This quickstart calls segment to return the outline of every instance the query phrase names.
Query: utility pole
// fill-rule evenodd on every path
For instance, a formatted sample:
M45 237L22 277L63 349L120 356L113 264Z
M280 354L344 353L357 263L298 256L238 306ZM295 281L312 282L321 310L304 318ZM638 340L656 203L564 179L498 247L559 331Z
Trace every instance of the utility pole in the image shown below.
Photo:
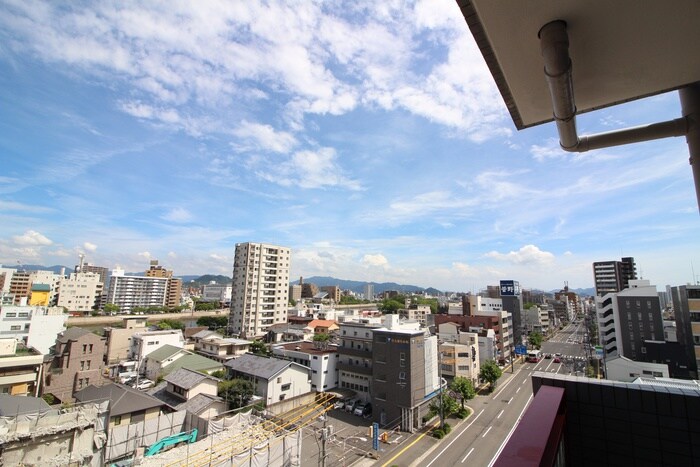
M319 459L319 463L320 467L326 467L326 442L328 437L327 434L326 420L326 416L324 414L323 422L323 426L321 430L321 450Z

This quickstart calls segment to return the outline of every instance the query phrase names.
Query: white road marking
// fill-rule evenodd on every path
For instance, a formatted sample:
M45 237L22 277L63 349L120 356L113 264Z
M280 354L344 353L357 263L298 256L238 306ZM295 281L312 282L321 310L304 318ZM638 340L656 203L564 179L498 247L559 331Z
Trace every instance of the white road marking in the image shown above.
M507 404L511 404L510 403L513 399L513 397L512 397L508 400Z
M494 456L489 463L488 467L493 467L496 460L502 451L505 445L509 440L517 426L524 412L528 407L530 402L534 396L531 394L528 400L519 415L517 422L513 424L513 426L503 442Z
M486 430L482 436L482 438L484 438L492 428L492 426L488 426L490 427Z
M435 456L433 460L424 467L430 467L446 450L450 448L450 447L467 429L473 425L473 424L479 417L484 411L486 409L482 409L472 422L467 425L444 449L436 456Z
M519 392L522 387L523 386L519 387L518 387L516 391L516 394Z
M497 419L501 417L504 412L504 409L502 409L499 413L497 417Z
M465 461L474 450L475 448L472 447L469 451L461 461L461 463L464 463Z

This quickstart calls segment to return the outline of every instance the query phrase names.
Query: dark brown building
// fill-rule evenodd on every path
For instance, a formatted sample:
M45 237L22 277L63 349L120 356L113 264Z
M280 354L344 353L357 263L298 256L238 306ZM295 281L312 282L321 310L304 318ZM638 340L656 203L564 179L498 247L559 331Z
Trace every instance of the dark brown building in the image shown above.
M44 373L44 383L43 394L51 393L62 402L70 402L74 400L73 393L90 385L102 386L103 382L102 372L103 358L105 351L106 339L82 328L72 327L63 332L57 337L53 359L45 364Z

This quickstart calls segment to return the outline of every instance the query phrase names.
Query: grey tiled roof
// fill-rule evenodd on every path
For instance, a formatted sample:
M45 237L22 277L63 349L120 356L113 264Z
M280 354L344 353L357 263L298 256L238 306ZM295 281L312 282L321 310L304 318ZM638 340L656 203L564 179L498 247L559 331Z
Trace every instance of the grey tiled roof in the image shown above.
M41 398L26 396L14 396L7 394L0 394L0 416L12 417L20 414L41 412L45 412L51 409L49 405Z
M66 343L72 340L76 340L80 337L86 334L90 334L91 332L85 329L78 327L72 327L64 331L59 334L56 340L62 343Z
M98 400L110 400L110 415L113 416L136 412L147 409L164 405L164 403L152 396L145 393L121 384L114 383L98 387L91 385L75 393L74 396L79 402L84 402Z
M178 405L177 408L179 410L185 410L194 414L198 414L209 406L218 402L222 402L223 399L219 397L206 394L198 394L189 400Z
M179 368L164 378L164 380L182 388L189 390L201 382L206 379L211 379L217 382L216 378L185 368Z
M268 380L275 376L285 369L293 365L306 369L307 368L290 361L273 358L269 358L251 354L245 354L241 356L228 361L225 364L226 367L238 372L259 377Z

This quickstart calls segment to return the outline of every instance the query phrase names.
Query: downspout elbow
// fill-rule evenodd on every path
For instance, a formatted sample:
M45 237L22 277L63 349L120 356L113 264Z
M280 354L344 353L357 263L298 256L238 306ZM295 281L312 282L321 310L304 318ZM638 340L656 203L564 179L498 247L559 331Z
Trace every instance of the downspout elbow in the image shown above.
M577 133L575 120L576 110L573 90L572 69L572 64L569 54L569 44L565 21L557 20L544 25L538 33L541 47L541 54L544 60L544 70L550 93L553 110L553 116L557 126L562 149L573 152L578 152L579 140Z

